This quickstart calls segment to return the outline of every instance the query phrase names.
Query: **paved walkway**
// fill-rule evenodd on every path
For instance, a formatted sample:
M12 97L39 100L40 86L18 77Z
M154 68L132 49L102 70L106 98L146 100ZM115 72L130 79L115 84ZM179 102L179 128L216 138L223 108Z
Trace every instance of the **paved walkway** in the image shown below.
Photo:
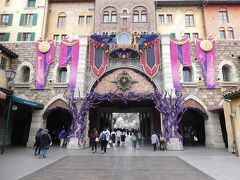
M158 170L152 173L161 173L161 165L156 164L155 162L168 162L172 168L167 170L177 171L178 166L173 166L169 161L178 161L178 164L184 166L188 164L194 168L193 174L197 174L197 177L207 177L204 179L213 178L219 180L240 180L240 158L228 153L226 149L213 149L202 147L193 147L186 148L182 151L161 151L153 152L150 145L139 150L134 150L129 147L121 147L108 149L107 154L92 154L89 148L81 150L69 150L57 147L52 147L49 152L47 159L37 159L33 154L33 149L29 148L25 148L13 147L7 148L4 155L0 155L0 180L13 180L32 176L26 176L34 172L37 173L41 171L40 169L46 167L56 168L61 165L61 158L67 158L70 165L72 157L80 158L80 159L85 157L85 161L81 161L86 165L91 162L88 158L96 160L94 164L99 164L99 159L108 162L114 162L116 169L121 169L120 167L127 170L128 165L137 160L141 163L146 163L146 167L150 167L154 164ZM128 164L119 164L119 158L129 159L129 158L134 160ZM151 179L151 174L142 168L142 172L146 175L141 177L143 177ZM71 169L63 168L59 172L71 171ZM118 177L117 180L124 177L118 175L109 177ZM82 171L84 176L90 169L86 170L86 172ZM198 170L204 174L199 174ZM188 169L186 169L181 172L183 173ZM155 159L159 159L159 161L155 161ZM140 170L136 170L136 174ZM143 160L140 162L139 158ZM176 179L179 179L177 175ZM55 166L53 166L55 162Z

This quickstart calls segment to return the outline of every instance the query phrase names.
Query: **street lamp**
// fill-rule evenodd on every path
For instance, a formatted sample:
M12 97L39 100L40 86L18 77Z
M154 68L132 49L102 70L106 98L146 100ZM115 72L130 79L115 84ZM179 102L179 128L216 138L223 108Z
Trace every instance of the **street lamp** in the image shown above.
M11 112L12 108L11 110L12 102L12 96L11 94L6 96L9 98L8 106L7 115L5 121L5 125L3 139L1 154L5 153L4 152L5 146L5 141L8 128L9 124L9 121ZM13 69L9 69L5 71L6 73L6 77L10 83L11 80L12 81L15 77L16 73Z

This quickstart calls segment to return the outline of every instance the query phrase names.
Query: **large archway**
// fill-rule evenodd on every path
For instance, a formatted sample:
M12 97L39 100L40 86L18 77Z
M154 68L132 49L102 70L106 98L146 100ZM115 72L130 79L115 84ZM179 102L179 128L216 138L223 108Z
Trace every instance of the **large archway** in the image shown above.
M44 118L46 122L46 127L49 131L49 135L50 134L52 138L53 144L59 144L59 140L58 136L59 132L63 129L65 129L68 134L70 127L70 126L72 122L72 115L68 109L67 103L62 100L57 100L51 104L47 109L44 114Z
M185 111L182 117L182 119L179 126L180 127L179 129L183 137L183 145L188 146L205 146L205 137L206 139L205 132L205 121L208 117L206 111L202 105L196 101L192 99L188 99L188 100L184 102L184 105ZM196 138L193 137L195 136Z

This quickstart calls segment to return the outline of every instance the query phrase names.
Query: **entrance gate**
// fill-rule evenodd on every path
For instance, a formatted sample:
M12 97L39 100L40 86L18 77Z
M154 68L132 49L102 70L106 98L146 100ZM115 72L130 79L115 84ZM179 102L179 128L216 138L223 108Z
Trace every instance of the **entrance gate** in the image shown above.
M169 142L171 138L176 138L182 142L182 137L179 131L179 124L182 118L184 110L183 104L184 98L180 92L175 92L175 97L173 92L169 93L165 91L161 92L155 89L154 93L138 93L130 92L126 95L119 93L112 93L112 92L104 94L100 94L95 92L91 92L86 94L85 98L80 98L80 92L78 97L74 96L74 91L65 92L64 96L68 102L69 109L72 114L73 118L69 133L69 138L78 138L82 142L84 141L86 134L85 132L87 123L87 115L90 109L96 107L100 103L104 101L108 101L112 102L115 100L120 100L126 103L129 101L136 101L136 102L144 100L153 100L155 104L155 108L161 113L163 114L163 121L164 135L167 142ZM81 100L82 102L81 108L78 108L77 103L79 103Z

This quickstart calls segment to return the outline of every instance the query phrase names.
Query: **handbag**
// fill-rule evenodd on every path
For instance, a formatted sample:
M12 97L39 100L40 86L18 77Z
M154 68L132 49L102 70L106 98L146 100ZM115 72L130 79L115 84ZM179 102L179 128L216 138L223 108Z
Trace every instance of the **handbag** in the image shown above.
M95 138L95 142L99 142L99 138Z

